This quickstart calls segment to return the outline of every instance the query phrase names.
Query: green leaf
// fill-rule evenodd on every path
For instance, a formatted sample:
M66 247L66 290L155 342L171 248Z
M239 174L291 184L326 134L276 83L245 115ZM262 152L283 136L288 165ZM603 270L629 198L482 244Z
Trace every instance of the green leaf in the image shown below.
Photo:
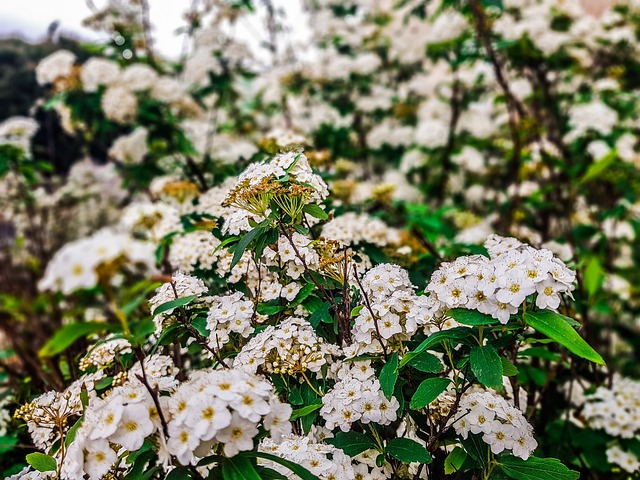
M573 353L581 357L601 365L605 365L604 360L559 314L549 311L542 311L533 313L525 313L524 318L525 322L537 331L550 338L566 348Z
M351 457L353 457L369 449L376 449L378 448L375 442L366 435L354 431L344 432L341 431L336 434L334 438L326 439L326 442L342 450Z
M428 373L437 373L442 371L444 367L439 359L434 355L428 352L424 351L416 354L406 354L408 355L412 355L407 364L412 367L420 371Z
M458 471L461 467L467 457L467 453L463 449L459 447L455 447L449 454L445 459L444 466L444 471L446 475L450 475Z
M379 378L381 389L387 399L391 399L398 376L398 353L394 353L388 358L387 362L382 369Z
M165 480L190 480L194 478L192 471L186 467L178 467L171 471L165 478Z
M226 459L222 464L223 480L261 480L260 474L258 474L250 460L244 456L239 455Z
M295 420L299 418L304 417L309 414L315 411L320 409L322 407L322 403L315 403L317 404L308 405L304 407L297 409L293 410L291 416L290 420Z
M410 408L414 410L420 410L437 398L448 386L451 379L434 377L435 378L429 378L425 380L419 385L410 402Z
M601 287L605 279L605 272L598 258L592 256L587 262L584 274L584 285L589 297L593 297Z
M583 184L599 178L611 165L615 161L617 157L617 152L614 148L610 152L590 165L585 174L579 181L580 184Z
M234 268L240 260L244 252L247 248L253 239L262 231L261 226L250 231L244 235L236 245L234 249L230 270Z
M502 362L498 353L492 345L487 345L483 346L476 346L471 349L469 358L472 371L483 385L490 387L498 387L502 386L502 381L503 371Z
M406 438L395 438L388 442L385 452L394 458L406 463L416 462L428 464L432 462L432 458L430 454L424 446L413 440Z
M267 467L257 466L256 469L262 480L288 480L287 477L279 473L274 470L266 468Z
M173 309L184 306L190 303L197 298L197 294L185 297L177 298L168 302L164 303L160 305L153 311L152 315L155 316Z
M70 429L66 432L64 440L65 447L68 447L75 438L77 431L81 425L83 421L84 417L80 417Z
M577 480L580 476L579 472L571 470L561 463L558 459L552 458L539 458L532 456L525 460L512 456L506 456L499 458L500 467L505 473L514 479L519 480Z
M26 460L28 464L38 471L42 472L55 471L57 467L57 463L55 459L50 456L40 452L34 452L26 455Z
M106 330L115 331L118 326L103 322L79 322L66 325L59 329L49 341L43 346L39 352L39 356L44 357L51 357L63 351L79 339L88 335Z
M3 435L5 436L0 436L0 454L7 452L12 450L14 446L18 443L18 438L15 436Z
M503 375L506 376L515 376L518 374L518 370L516 366L504 357L500 357L502 364Z
M490 325L498 323L498 320L488 315L479 312L475 310L471 310L463 308L455 308L449 310L446 314L461 324L473 326Z
M326 220L328 217L328 215L322 208L315 204L308 204L303 207L303 212L307 213L312 216L321 220Z
M412 353L419 353L444 341L451 340L458 342L469 337L472 333L471 329L467 327L456 327L448 330L439 331L432 334L419 345ZM399 367L404 366L412 357L406 354L400 362Z
M274 315L283 311L289 308L289 305L272 305L261 303L257 305L256 312L262 315Z
M319 325L321 321L331 320L331 316L329 312L331 305L329 302L324 302L319 308L312 312L308 319L309 323L315 328Z
M297 464L274 455L262 452L243 452L242 455L248 457L255 457L264 459L272 461L281 465L289 469L302 480L320 480L319 478L300 465Z

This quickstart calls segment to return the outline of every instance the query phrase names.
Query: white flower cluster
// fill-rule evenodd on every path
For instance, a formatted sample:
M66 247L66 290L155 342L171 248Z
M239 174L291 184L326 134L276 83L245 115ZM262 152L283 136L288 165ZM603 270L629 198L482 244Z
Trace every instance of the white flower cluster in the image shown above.
M132 352L131 345L129 341L124 338L117 338L107 337L105 340L90 348L86 356L80 361L80 367L82 370L86 370L91 367L105 367L113 363L116 357Z
M215 349L219 349L224 345L229 342L229 336L231 332L235 332L246 338L255 331L252 325L252 320L255 310L253 301L246 299L242 292L237 292L224 296L215 296L208 299L210 306L207 316L207 329L211 332L209 338L209 345Z
M125 164L138 164L142 163L143 159L149 150L147 144L148 130L143 127L137 127L134 131L127 135L122 136L116 139L109 150L109 156L114 159Z
M0 145L10 144L18 148L22 149L25 154L30 154L31 150L30 146L31 140L39 128L39 124L32 118L16 116L17 117L12 117L0 123Z
M40 61L36 68L36 77L38 84L43 85L53 83L60 78L66 77L71 74L76 57L72 52L65 50L58 50Z
M99 280L98 267L106 264L124 260L127 265L142 267L144 273L155 273L155 258L154 245L149 242L137 240L126 234L109 229L103 229L88 237L68 243L56 253L47 266L44 276L38 284L40 290L62 291L66 295L78 289L95 287Z
M640 459L632 452L623 450L620 446L615 445L607 448L606 454L608 462L617 465L629 473L637 473L640 469Z
M80 74L80 78L84 92L96 92L100 86L107 86L116 83L120 76L120 66L115 62L104 58L96 57L92 57L83 64Z
M335 348L325 342L323 338L318 336L310 323L302 318L294 317L289 317L276 326L268 326L253 338L244 346L235 359L234 366L241 369L255 373L261 365L268 372L292 375L300 373L304 374L306 371L319 372L321 367L327 363L329 355L336 353Z
M611 388L601 386L592 394L586 396L582 414L591 428L602 429L610 435L623 438L633 438L640 433L640 381L617 376L613 380Z
M156 289L156 293L149 301L150 309L152 313L161 305L175 300L181 298L192 296L199 296L208 291L207 287L202 280L196 277L184 274L180 272L176 272L172 276L171 282L167 282ZM154 322L156 326L156 334L160 333L165 326L165 322L169 320L177 307L173 307L159 314L154 316Z
M213 253L221 242L211 232L204 230L198 230L174 236L169 251L168 260L173 268L185 272L191 272L197 267L206 270L216 267L217 260L224 255L224 251Z
M526 460L537 447L537 442L533 435L533 429L520 410L508 404L505 399L488 392L484 393L472 393L462 396L457 412L463 414L455 422L453 426L457 434L466 439L469 434L482 434L482 440L489 445L493 453L497 454L509 449L513 455Z
M322 232L322 236L339 242L344 245L353 245L364 242L368 242L383 247L392 244L398 244L400 241L400 232L396 229L387 226L382 220L375 218L363 213L348 212L340 216L334 218L323 225Z
M334 387L322 397L322 407L319 413L325 421L327 429L332 430L338 427L345 432L351 430L352 424L358 421L365 423L376 423L382 425L387 425L396 420L399 406L398 400L393 395L389 401L381 390L381 386L369 361L342 363L336 373L338 380Z
M433 274L427 287L428 291L448 308L460 307L477 310L498 319L502 323L508 323L511 314L515 313L528 296L537 293L536 306L540 308L557 309L560 303L560 294L572 292L576 273L571 270L548 249L536 249L515 239L491 235L484 244L491 258L478 255L459 257L455 261L441 264L439 269Z
M248 373L233 369L195 372L190 380L181 384L172 396L165 400L169 437L167 444L168 453L175 457L184 465L196 463L196 459L211 454L216 445L223 445L224 454L230 458L239 452L253 449L254 439L258 434L260 425L269 431L274 440L279 441L281 436L291 432L290 418L292 410L290 405L279 401L270 383Z
M440 304L429 296L419 296L414 293L415 288L411 283L407 271L398 266L390 264L381 264L365 272L362 278L363 295L366 297L361 301L362 308L355 321L352 332L354 340L359 347L357 353L381 351L381 344L389 344L392 339L402 340L410 338L421 327L429 324L436 315Z
M368 477L369 471L366 465L356 467L352 463L352 459L341 450L333 446L322 443L315 443L311 438L294 435L287 435L278 443L269 438L265 439L260 443L259 450L293 462L304 467L322 480L350 480L387 478L374 475ZM275 462L261 460L261 464L275 470L290 480L299 478L288 469ZM368 476L357 476L364 470Z

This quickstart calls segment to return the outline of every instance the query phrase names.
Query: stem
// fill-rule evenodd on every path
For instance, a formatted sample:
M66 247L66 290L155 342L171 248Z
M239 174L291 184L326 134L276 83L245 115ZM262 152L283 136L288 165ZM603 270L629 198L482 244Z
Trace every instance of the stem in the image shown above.
M315 388L311 383L308 378L305 374L301 369L301 373L303 377L308 385L319 397L323 397L324 395Z

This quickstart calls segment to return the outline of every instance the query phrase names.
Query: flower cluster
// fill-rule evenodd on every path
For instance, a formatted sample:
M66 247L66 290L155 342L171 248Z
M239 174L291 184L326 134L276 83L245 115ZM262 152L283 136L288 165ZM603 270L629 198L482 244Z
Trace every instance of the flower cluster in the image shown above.
M44 276L40 281L38 286L42 290L61 291L68 294L78 289L94 287L99 282L101 272L108 277L113 275L119 268L119 263L123 265L129 264L133 266L140 265L145 273L153 273L155 269L154 246L150 243L134 239L130 236L110 229L103 229L87 238L68 243L60 250L56 254L48 265Z
M486 391L486 393L473 393L464 395L459 404L458 411L459 415L453 426L457 434L466 439L469 434L482 434L482 440L491 447L491 450L495 455L509 449L513 455L526 460L537 447L537 442L533 436L533 429L527 421L520 410L510 405L502 398Z
M616 376L610 388L603 386L598 387L594 393L586 396L582 415L590 427L596 429L602 429L611 436L623 438L634 438L640 430L640 403L638 399L640 394L640 382L632 379Z
M193 296L199 296L208 291L208 289L202 280L196 277L184 274L180 272L177 272L172 275L171 281L165 283L157 289L155 295L149 301L150 308L152 313L156 311L161 305L168 303L177 299ZM154 315L154 322L156 326L156 333L161 332L171 321L172 316L177 307L171 307L160 313Z
M387 425L396 420L399 406L398 400L394 397L387 399L381 389L379 380L375 377L375 372L368 361L341 364L335 375L338 379L335 385L322 398L322 406L320 413L324 420L327 428L331 430L339 427L344 432L351 430L352 424L358 421L365 424L372 423Z
M289 317L281 322L277 327L268 326L253 338L244 346L235 359L235 366L246 371L256 372L259 367L263 367L266 372L289 375L304 375L306 371L319 372L322 366L326 364L330 355L336 353L334 346L326 343L323 338L318 336L311 324L304 319L296 317Z
M353 330L353 336L359 348L359 353L367 351L381 351L383 345L392 344L394 341L408 339L422 327L428 326L437 313L440 304L429 296L417 296L414 292L415 287L411 283L407 271L395 265L389 264L381 264L365 272L362 278L362 294L364 298L361 303L362 307L359 314L355 319Z
M207 315L207 328L210 332L209 343L212 348L218 349L229 341L229 336L232 331L246 338L255 331L252 325L253 317L262 317L255 313L255 309L254 302L245 298L242 292L236 292L230 295L209 297L207 300L210 306Z
M478 255L459 257L453 262L444 262L432 276L427 288L437 300L449 308L459 307L477 310L498 319L502 323L508 323L511 314L515 313L528 296L537 293L536 306L540 308L558 309L562 293L571 293L576 274L547 249L536 249L515 239L491 235L485 244L491 258Z

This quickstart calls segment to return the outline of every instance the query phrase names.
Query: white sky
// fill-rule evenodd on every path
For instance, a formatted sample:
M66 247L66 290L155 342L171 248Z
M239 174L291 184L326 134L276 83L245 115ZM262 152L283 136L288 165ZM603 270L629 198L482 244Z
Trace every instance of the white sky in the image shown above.
M16 34L33 41L44 38L51 21L60 21L60 32L73 32L85 39L92 40L101 38L94 32L81 26L82 20L91 13L84 0L0 0L0 37ZM183 25L182 12L189 9L192 0L149 0L150 15L154 30L155 49L164 55L175 58L181 53L182 37L175 34L175 30ZM273 2L277 5L286 6L288 24L297 29L292 34L293 38L304 38L304 22L299 22L303 15L299 0L280 0ZM249 34L248 30L243 35L247 41L257 46L256 33L260 31L260 23L256 20L251 28L253 33ZM105 4L105 0L94 0L94 4L99 7Z

